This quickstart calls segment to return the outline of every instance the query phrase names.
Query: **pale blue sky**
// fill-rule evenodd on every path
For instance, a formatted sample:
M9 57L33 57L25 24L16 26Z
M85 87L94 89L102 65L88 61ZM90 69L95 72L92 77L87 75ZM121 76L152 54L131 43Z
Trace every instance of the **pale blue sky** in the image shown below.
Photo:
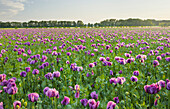
M170 0L0 0L0 21L20 21L39 20L37 21L44 20L81 20L86 23L91 22L89 23L99 22L102 20L111 18L122 19L132 18L151 19L155 19L159 20L161 19L165 20L170 19Z

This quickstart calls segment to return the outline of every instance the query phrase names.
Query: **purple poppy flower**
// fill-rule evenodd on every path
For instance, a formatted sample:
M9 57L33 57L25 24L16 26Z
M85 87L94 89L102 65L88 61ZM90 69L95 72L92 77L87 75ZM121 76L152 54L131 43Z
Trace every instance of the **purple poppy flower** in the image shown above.
M50 80L54 79L53 78L53 74L51 73L47 73L46 75L45 73L45 78L49 79Z
M81 103L84 107L87 106L88 102L88 100L86 99L81 99L80 101Z
M90 77L91 76L89 72L88 74L87 72L86 77Z
M18 62L21 62L22 60L22 58L18 58Z
M67 52L66 55L69 56L72 54L69 52Z
M0 102L0 109L4 109L3 106L3 102Z
M59 93L55 88L53 89L48 89L46 92L46 94L49 98L54 97L60 98L59 97Z
M126 60L124 59L120 60L119 61L120 64L125 65L126 64Z
M113 75L113 71L111 69L110 71L110 75Z
M117 46L114 48L117 50L120 48Z
M79 98L80 94L80 92L78 91L76 91L75 96L75 98Z
M3 86L7 86L8 85L8 81L6 80L2 80L4 81L0 82L0 85Z
M131 58L130 58L126 60L126 63L131 63L131 61L132 63Z
M159 62L156 60L154 60L153 63L154 67L159 65Z
M156 59L158 60L162 60L161 56L157 56Z
M113 98L117 105L119 102L119 98L117 97L115 97Z
M170 57L166 57L165 60L168 62L170 62Z
M135 71L134 70L133 75L138 76L139 75L139 71Z
M107 62L107 65L110 66L112 65L112 62Z
M117 83L122 84L127 80L123 77L118 77L117 79Z
M132 51L129 51L130 54L132 54Z
M138 55L137 54L136 59L139 59L143 57L140 55Z
M30 72L30 67L27 67L25 68L26 72Z
M32 72L32 74L39 74L39 70L38 69L34 69Z
M25 77L27 74L27 72L23 71L20 73L20 76Z
M80 89L80 87L77 83L77 85L75 85L74 89L77 91L81 90Z
M89 66L91 68L95 66L95 64L94 63L90 63Z
M12 87L8 89L7 88L7 92L9 95L13 95L17 93L18 89L17 87Z
M53 73L53 77L58 77L56 78L60 77L60 72L58 71L54 72Z
M161 56L162 58L166 56L166 54L161 54Z
M161 87L165 87L165 81L161 80L159 80L158 83Z
M90 99L88 100L90 109L97 109L98 105L99 107L100 102L98 100L96 103L95 99Z
M70 64L70 62L68 61L66 61L66 64Z
M63 71L63 68L61 66L60 71Z
M109 101L107 104L107 109L114 109L116 107L116 103L112 102L114 101Z
M16 87L16 83L14 82L9 82L7 85L7 87L8 89L12 87Z
M156 94L157 93L161 90L161 86L157 84L154 83L150 85L145 85L144 88L146 93L152 94Z
M94 56L94 53L91 53L91 56Z
M62 105L66 105L70 103L70 98L66 96L65 96L63 100L61 102Z
M130 57L130 54L129 53L125 53L126 58L127 57Z
M111 59L108 57L106 57L106 60L109 61Z
M157 106L158 99L157 98L154 102L154 105Z
M103 57L100 57L99 60L101 61L105 61L107 60Z
M170 80L168 79L166 79L166 85L169 81L170 83Z
M46 96L46 92L50 89L49 87L45 87L43 91Z
M138 78L136 76L132 76L131 79L131 81L136 82L138 81Z
M17 107L21 108L19 107L21 107L21 102L20 101L16 101L13 103L14 109L19 109Z
M112 78L109 80L112 85L113 82L116 86L117 82L117 78Z
M38 100L39 96L39 94L35 93L31 93L27 95L29 96L28 97L29 101L34 102L36 102Z
M122 74L122 70L121 70L117 73Z
M170 90L170 82L168 82L167 85L166 89L169 90Z
M0 82L1 82L6 79L6 74L0 74Z
M98 99L98 93L97 95L95 90L94 92L93 92L90 94L93 100L94 99Z

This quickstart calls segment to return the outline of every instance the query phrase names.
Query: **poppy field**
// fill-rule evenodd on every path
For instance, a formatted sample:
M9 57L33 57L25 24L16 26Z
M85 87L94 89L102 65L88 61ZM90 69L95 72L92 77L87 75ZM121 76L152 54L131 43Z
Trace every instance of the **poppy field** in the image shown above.
M166 109L170 108L170 99L168 99L170 92L170 27L151 27L153 28L145 27L137 27L135 28L56 28L12 29L1 29L0 32L0 109L79 109L156 109Z

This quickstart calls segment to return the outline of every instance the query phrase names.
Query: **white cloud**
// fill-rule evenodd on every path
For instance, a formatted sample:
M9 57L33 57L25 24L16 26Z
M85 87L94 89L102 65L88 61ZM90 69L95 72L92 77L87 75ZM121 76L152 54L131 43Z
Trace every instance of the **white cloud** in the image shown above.
M19 14L17 13L24 10L24 2L26 2L26 0L0 0L0 11L1 9L0 14L0 18L3 18L1 19L5 18L9 18L17 14Z

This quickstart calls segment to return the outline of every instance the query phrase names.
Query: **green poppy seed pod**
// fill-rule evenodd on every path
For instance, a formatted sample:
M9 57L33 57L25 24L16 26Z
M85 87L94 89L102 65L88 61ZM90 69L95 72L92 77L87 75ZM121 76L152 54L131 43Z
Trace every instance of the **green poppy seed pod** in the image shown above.
M17 104L16 109L19 109L21 107L18 105Z
M27 102L24 102L24 106L27 107Z
M143 82L140 82L141 87L143 84L144 86Z
M128 103L131 103L131 99L129 97L128 99Z
M138 98L137 97L134 93L133 96L134 98Z
M37 101L38 104L42 104L42 101Z
M115 91L117 92L118 90L116 87Z
M129 94L129 92L125 92L126 96L130 95Z
M120 104L122 105L126 104L124 102L124 100L121 100Z
M21 102L21 104L24 104L24 99L22 99Z
M11 72L7 74L10 76L14 76L13 75Z
M20 88L22 85L20 82L19 84Z
M159 99L160 99L160 98L159 94L156 94L156 98Z

